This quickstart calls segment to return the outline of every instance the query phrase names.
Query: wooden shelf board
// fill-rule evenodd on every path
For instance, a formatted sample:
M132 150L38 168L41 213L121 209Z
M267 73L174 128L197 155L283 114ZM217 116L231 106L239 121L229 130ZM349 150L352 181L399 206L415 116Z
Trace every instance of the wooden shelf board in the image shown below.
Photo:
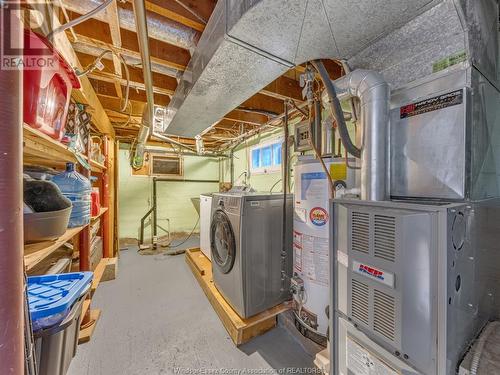
M76 157L73 152L69 150L67 146L52 138L38 130L33 128L26 124L23 124L23 151L25 159L30 160L35 160L41 162L53 163L75 162L77 161Z
M39 242L31 244L26 244L24 247L24 259L26 270L30 270L37 264L55 251L78 234L86 226L81 226L83 227L68 228L66 232L61 236L55 240Z
M64 168L66 162L70 162L77 163L78 161L74 153L65 145L38 130L33 128L26 124L23 124L23 163L29 165L41 165L59 168ZM104 165L91 160L89 162L92 172L100 173L106 169ZM80 155L83 159L88 161L88 158L84 155Z
M99 173L106 170L106 166L103 164L96 162L98 161L90 160L89 165L90 163L91 169L94 172L99 172Z
M94 271L94 274L91 287L91 296L92 296L100 283L108 262L108 258L102 258L99 263L96 267Z
M99 319L101 312L101 310L91 310L90 313L90 317L91 323L86 327L80 329L78 341L79 344L85 343L89 341L90 341L92 335L96 327L98 319Z
M99 212L98 215L92 217L91 220L94 221L100 218L104 213L108 211L108 207L101 207Z

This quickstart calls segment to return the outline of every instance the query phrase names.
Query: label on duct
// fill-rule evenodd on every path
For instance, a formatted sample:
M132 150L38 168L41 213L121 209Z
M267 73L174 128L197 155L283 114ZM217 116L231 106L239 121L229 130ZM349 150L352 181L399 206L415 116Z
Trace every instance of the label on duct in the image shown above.
M443 109L449 107L459 105L463 103L463 90L458 90L452 92L413 103L400 107L400 118L403 119Z

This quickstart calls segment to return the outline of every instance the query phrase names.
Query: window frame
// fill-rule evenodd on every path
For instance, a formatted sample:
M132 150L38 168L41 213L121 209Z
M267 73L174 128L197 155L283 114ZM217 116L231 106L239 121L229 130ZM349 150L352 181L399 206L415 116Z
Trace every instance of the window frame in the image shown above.
M253 146L249 149L250 170L251 174L268 174L281 172L283 161L281 156L280 158L280 164L274 164L275 159L274 156L274 146L279 144L282 151L283 143L283 136L271 139L262 143L259 143ZM271 147L271 165L266 167L262 166L258 167L253 167L253 154L254 150L260 150L259 161L262 162L262 150L267 147Z
M151 153L150 156L149 176L161 177L182 178L184 175L184 165L183 158L181 155L169 154L159 154ZM155 159L177 159L179 163L179 174L170 174L154 173L153 171L153 167Z

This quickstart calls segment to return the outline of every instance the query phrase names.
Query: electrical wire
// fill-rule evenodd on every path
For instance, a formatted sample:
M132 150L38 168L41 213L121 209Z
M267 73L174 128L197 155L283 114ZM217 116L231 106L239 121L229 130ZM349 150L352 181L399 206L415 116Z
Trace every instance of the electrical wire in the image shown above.
M46 37L51 41L53 41L53 37L57 34L75 26L91 18L96 14L105 9L115 0L107 0L86 14L79 17L60 26L50 32Z
M269 193L272 193L273 189L283 180L281 179L280 179L274 183L269 191Z
M175 248L180 246L187 242L191 237L196 229L200 221L200 218L199 215L195 225L192 230L189 234L183 241L178 244L174 245L172 245L172 241L165 245L161 245L162 247Z
M78 77L86 75L92 73L97 67L97 66L106 54L111 53L119 58L124 67L126 78L127 84L126 82L125 100L119 111L124 112L127 108L129 103L130 81L130 75L129 70L123 55L118 53L111 49L106 49L98 55L94 61L86 67L85 67L83 71L76 70L75 72Z

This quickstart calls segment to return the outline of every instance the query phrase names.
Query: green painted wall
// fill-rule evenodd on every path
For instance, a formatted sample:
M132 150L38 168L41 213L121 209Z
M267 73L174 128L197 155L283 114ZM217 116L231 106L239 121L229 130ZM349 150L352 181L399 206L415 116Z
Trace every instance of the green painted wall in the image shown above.
M276 183L282 178L282 173L281 171L262 174L251 174L250 169L250 151L252 147L258 144L273 140L283 136L283 132L279 131L278 132L268 133L264 135L258 135L248 140L237 148L234 153L234 170L235 184L237 184L244 181L244 176L240 176L243 172L247 171L247 177L246 182L256 190L259 191L268 192L272 187ZM230 167L229 160L224 160L222 169L224 181L229 182L230 180ZM280 181L273 189L273 192L282 192L282 185Z
M132 176L129 160L129 149L119 149L119 238L139 238L140 220L152 205L152 176ZM159 182L157 195L158 203L158 224L167 230L169 218L171 232L191 232L199 216L191 202L191 197L197 197L202 193L218 191L218 183L173 182ZM184 156L184 179L199 179L210 180L219 178L219 164L218 159L192 156ZM149 225L145 233L145 239L150 238ZM159 235L164 235L163 231L159 230Z
M282 178L282 172L274 172L266 174L250 174L250 153L252 147L260 143L264 143L276 138L283 137L283 131L278 130L276 131L258 135L249 139L235 150L234 155L234 172L235 184L242 181L244 177L240 177L243 172L247 171L247 178L246 182L256 190L268 193L272 186ZM294 152L293 144L290 149L289 168L289 181L292 192L293 190L293 166L296 162L298 153ZM230 182L230 164L228 159L221 163L221 179L226 182ZM347 122L348 129L352 139L354 140L354 124L351 122ZM294 136L295 126L298 121L289 123L289 134ZM273 188L273 192L282 192L282 183L280 182ZM349 111L350 107L348 102L343 102L342 105L345 111ZM324 110L323 117L328 116L328 111ZM314 154L310 151L305 154ZM336 137L335 145L337 142L338 134Z

